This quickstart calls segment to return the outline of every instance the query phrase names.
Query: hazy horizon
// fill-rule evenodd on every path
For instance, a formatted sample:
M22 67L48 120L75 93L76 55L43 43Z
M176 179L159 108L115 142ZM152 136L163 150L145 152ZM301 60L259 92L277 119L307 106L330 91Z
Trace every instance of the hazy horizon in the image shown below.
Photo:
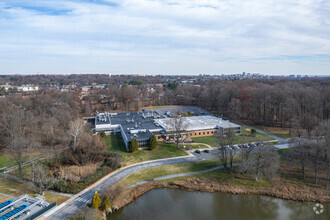
M247 1L237 0L228 1L202 0L184 0L180 1L168 0L75 0L63 1L38 0L32 1L20 0L0 2L0 74L21 74L28 75L40 73L45 74L133 74L164 75L234 74L245 72L275 75L330 75L330 2L322 0L307 0L302 2L298 0Z

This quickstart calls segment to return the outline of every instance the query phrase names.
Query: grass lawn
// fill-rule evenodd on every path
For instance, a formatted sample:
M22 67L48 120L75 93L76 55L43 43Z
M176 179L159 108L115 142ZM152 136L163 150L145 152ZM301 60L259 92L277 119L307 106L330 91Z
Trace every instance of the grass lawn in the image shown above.
M16 161L13 158L13 157L6 153L0 152L0 168L5 167L11 167L17 165ZM32 157L31 155L29 156L25 156L23 159L23 161L27 161L37 157L41 155L38 155L40 154L34 153Z
M5 167L10 167L16 165L15 161L7 154L3 153L0 153L0 168Z
M0 183L0 192L11 196L18 197L22 195L26 194L32 197L34 197L37 192L28 185L29 184L19 182L12 180L1 178ZM45 193L45 197L46 201L51 203L56 201L58 205L70 198L68 197L52 193L46 192ZM10 198L5 196L1 195L0 196L0 201L9 199Z
M240 144L247 143L265 141L267 141L276 140L272 138L260 133L257 133L255 137L250 136L250 129L248 129L244 127L242 127L241 131L241 135L236 135L234 139L234 143L232 144ZM202 137L193 137L191 138L194 142L199 143L204 143L212 146L215 147L215 140L214 136L206 136Z
M286 139L294 137L296 135L289 135L289 128L279 127L275 127L259 125L255 125L254 123L250 121L245 120L241 122L256 128L258 128L257 129L265 131L269 133L277 136L281 138Z
M171 165L167 165L159 167L156 167L150 168L136 172L126 177L120 182L122 186L126 186L142 181L158 177L174 174L191 172L209 169L221 165L221 161L219 160L205 160L203 161L191 162Z
M175 180L191 178L197 178L208 179L216 181L222 183L229 183L235 185L243 186L251 188L269 188L273 185L266 179L262 179L257 182L254 180L250 174L237 174L235 173L231 175L227 172L226 173L221 170L217 170L209 172L206 173L188 176L169 179L166 181L171 181Z
M158 177L174 174L192 172L209 169L221 165L220 160L207 160L203 161L193 162L179 164L169 165L158 167L149 168L141 171L136 172L132 174L120 181L120 185L123 187L142 181L152 179ZM237 174L235 173L231 175L228 173L223 172L223 169L217 170L206 173L174 178L160 181L163 182L170 182L176 180L191 178L200 178L213 180L219 182L225 182L237 185L245 186L249 187L266 188L271 187L271 183L267 179L263 179L257 182L254 180L250 174Z
M122 141L122 137L119 135L110 135L104 137L108 150L108 152L113 152L118 153L122 155L122 166L130 165L131 164L149 160L152 160L173 157L184 156L188 155L182 150L177 150L174 144L166 144L158 142L158 147L157 149L152 151L148 150L140 150L136 153L132 153L126 152L124 142Z

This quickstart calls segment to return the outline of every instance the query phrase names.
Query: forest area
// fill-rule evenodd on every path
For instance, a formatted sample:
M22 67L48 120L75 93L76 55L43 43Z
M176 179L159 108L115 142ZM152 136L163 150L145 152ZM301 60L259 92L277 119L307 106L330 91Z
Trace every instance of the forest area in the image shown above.
M66 181L57 181L55 186L55 178L80 181L76 174L71 176L72 171L64 172L60 166L76 166L77 170L81 167L96 164L86 175L94 173L101 167L107 167L99 175L103 174L120 166L120 155L107 153L104 141L98 136L92 135L91 130L83 125L81 118L85 116L93 116L96 111L137 111L149 106L178 105L194 105L216 114L225 116L234 121L247 120L257 125L280 127L288 128L291 135L299 137L292 140L292 146L307 146L300 149L304 152L295 153L297 164L302 164L301 170L307 169L314 170L316 184L318 173L322 172L322 177L326 177L328 186L330 164L329 163L328 149L330 101L330 78L282 79L247 79L239 80L205 79L196 77L194 83L184 84L172 80L168 81L165 76L157 77L117 76L113 77L91 76L77 76L72 79L68 77L59 79L50 77L42 82L44 86L39 92L20 94L7 92L0 100L0 142L1 152L11 156L17 164L22 164L25 160L34 158L43 154L56 151L57 155L53 161L44 168L33 167L32 179L40 186L65 191L68 186ZM86 94L82 94L78 88L68 92L60 92L56 90L48 89L50 84L65 84L75 82L79 85L85 85L88 81L108 84L105 89L92 89ZM20 82L36 83L28 78L19 77ZM19 176L22 176L23 168L19 166ZM78 187L74 185L69 186L73 189ZM318 147L310 147L316 143Z

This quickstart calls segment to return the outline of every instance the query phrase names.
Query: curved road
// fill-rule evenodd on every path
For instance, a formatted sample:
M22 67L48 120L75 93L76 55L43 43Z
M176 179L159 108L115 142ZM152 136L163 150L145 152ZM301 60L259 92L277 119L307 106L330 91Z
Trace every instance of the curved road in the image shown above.
M125 167L114 172L114 173L110 174L93 185L97 185L94 187L90 187L86 190L84 190L73 197L66 202L57 207L44 215L44 218L57 220L60 219L65 219L69 217L74 213L75 213L80 209L84 207L87 203L91 201L95 191L102 193L117 182L127 176L137 171L153 167L167 165L172 164L189 162L201 160L201 158L197 158L191 155L192 156L187 156L183 157L163 159L154 161L145 162L133 165L134 166Z
M45 218L54 220L61 219L65 219L69 217L80 209L84 207L87 203L91 201L95 191L102 193L119 181L125 177L137 171L149 168L154 167L172 164L190 162L201 160L210 159L214 157L210 151L211 154L206 154L210 156L197 155L189 153L189 156L180 157L163 159L152 161L144 162L126 167L120 169L108 175L81 192L77 194L67 201L44 215L42 218ZM264 134L278 140L278 148L288 148L287 140L278 137L261 130L257 129L257 132ZM248 128L253 128L248 125L237 123ZM205 171L197 171L200 172L210 172L207 170ZM220 167L212 168L213 169L220 169ZM187 175L192 175L188 173ZM216 150L213 151L216 152Z

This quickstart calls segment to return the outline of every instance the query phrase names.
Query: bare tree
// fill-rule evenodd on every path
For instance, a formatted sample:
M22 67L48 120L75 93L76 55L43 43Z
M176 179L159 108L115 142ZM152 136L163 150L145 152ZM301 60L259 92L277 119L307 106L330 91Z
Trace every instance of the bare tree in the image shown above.
M241 116L241 104L240 100L235 98L234 100L233 98L229 104L228 108L230 113L231 118L234 119L235 122L237 122L237 121Z
M14 160L18 165L19 172L19 176L22 177L22 165L24 161L24 155L27 154L28 149L30 145L29 146L29 142L25 139L22 137L20 136L13 139L12 140L7 146L7 150L9 154L13 157Z
M328 136L328 140L326 142L326 160L325 160L327 167L327 174L325 188L327 189L329 188L329 184L330 170L330 143L329 139L330 139Z
M35 174L34 181L41 191L42 195L44 194L44 191L48 189L54 185L55 181L54 177L48 174L48 171L45 169L46 168L40 165L37 165L35 169Z
M59 135L58 128L58 121L56 120L57 119L53 117L46 120L44 120L48 122L42 124L42 136L43 144L50 146L50 147L52 151L54 146L57 142L57 139Z
M302 138L294 138L290 140L290 147L292 148L293 152L290 157L287 157L291 160L292 159L299 162L301 168L301 172L304 180L306 178L305 173L305 168L309 159L310 151L310 141L306 139Z
M227 141L225 135L223 131L223 129L220 129L216 131L214 135L215 137L215 144L218 148L220 152L220 154L219 156L225 171L227 170L228 158L228 152L226 148L227 146Z
M185 133L187 128L189 125L185 117L178 113L174 113L172 117L169 121L170 130L173 132L173 137L176 145L178 148L180 143L185 141L185 138L183 138L184 133ZM188 135L188 133L186 136L187 139Z
M232 146L234 142L234 137L235 139L236 134L234 129L231 128L227 130L225 137L226 141L230 147L228 151L229 151L230 168L230 174L234 173L233 172L233 161L235 154L236 156L237 150L237 149Z
M76 120L71 122L70 124L70 128L68 132L73 138L73 143L72 150L75 151L76 149L77 142L79 138L81 133L83 132L84 124L82 120L80 119L76 119Z
M251 154L248 160L243 162L240 166L240 171L251 173L256 181L265 176L266 177L271 177L275 176L279 167L279 158L278 154L276 150L272 149L268 146L263 145L259 145L254 148L253 154Z
M230 174L234 173L233 172L233 161L235 154L236 156L237 150L237 149L233 147L232 146L229 150L230 167Z
M12 112L8 114L3 117L0 125L1 125L11 138L14 138L18 136L24 136L29 132L31 131L31 125L32 115L31 115L25 111L19 108L17 108L12 111Z

